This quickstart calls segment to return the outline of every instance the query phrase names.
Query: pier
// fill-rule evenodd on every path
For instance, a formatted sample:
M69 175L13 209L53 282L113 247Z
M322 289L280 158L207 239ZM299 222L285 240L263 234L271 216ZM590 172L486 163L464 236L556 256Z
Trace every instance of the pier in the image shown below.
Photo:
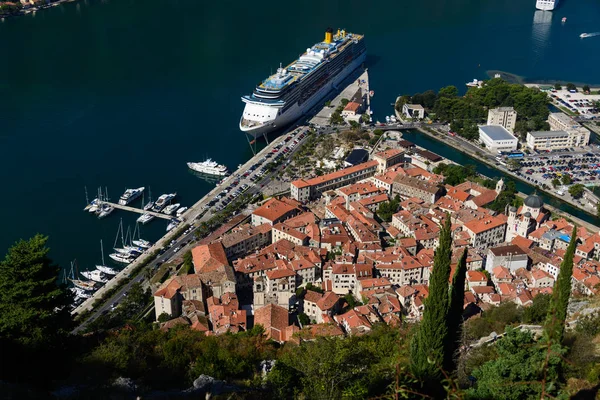
M142 209L110 202L104 201L102 203L107 204L115 208L115 209L119 209L136 213L143 214L149 214L155 217L170 220L174 218L174 216L148 210L149 211L145 211Z

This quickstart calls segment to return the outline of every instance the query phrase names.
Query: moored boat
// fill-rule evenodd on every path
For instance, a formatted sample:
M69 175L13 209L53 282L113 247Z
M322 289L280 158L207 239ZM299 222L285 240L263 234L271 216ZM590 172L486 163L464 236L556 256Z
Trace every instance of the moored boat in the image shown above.
M180 206L179 202L165 207L165 208L162 212L167 215L172 215Z
M218 163L210 159L208 159L202 162L187 162L187 167L195 171L206 174L213 175L223 176L229 174L226 166L218 164Z
M126 189L124 193L121 196L118 203L121 205L127 205L132 202L143 194L145 187L140 187L138 188L130 189Z

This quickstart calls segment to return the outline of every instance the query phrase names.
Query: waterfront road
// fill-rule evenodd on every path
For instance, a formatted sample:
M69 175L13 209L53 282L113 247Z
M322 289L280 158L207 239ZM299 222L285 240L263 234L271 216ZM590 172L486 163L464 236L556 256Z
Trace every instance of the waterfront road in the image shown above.
M232 182L239 181L237 187L248 184L248 189L244 192L252 196L262 192L263 188L268 186L273 182L280 182L276 176L287 165L285 160L301 147L302 142L308 137L307 133L308 128L303 127L278 137L240 168L195 204L185 216L190 223L190 228L181 236L175 240L167 243L165 239L168 235L163 238L159 246L167 250L147 265L144 270L134 277L114 294L101 306L94 309L90 317L75 329L72 333L78 333L82 331L92 322L102 315L108 314L120 304L133 284L147 280L147 271L155 272L161 265L185 254L196 243L195 232L198 226L212 217L214 208L207 205L212 201L226 188L231 188ZM274 170L263 175L261 179L254 182L251 179L261 168L271 162L271 157L264 157L278 147L279 146L278 154L282 152L284 161ZM259 164L250 175L243 177L254 164ZM290 149L284 153L284 149ZM297 144L293 145L296 140Z

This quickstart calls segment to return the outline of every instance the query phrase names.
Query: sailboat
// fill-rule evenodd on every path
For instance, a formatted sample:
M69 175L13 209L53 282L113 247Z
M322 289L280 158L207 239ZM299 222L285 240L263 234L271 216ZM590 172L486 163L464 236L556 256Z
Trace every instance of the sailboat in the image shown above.
M83 290L89 291L97 289L96 288L96 283L93 281L88 281L77 279L75 279L75 276L74 269L77 270L77 266L76 261L72 262L71 263L71 278L69 279L74 285L74 286Z
M134 258L129 251L125 249L125 242L123 236L123 232L122 219L121 219L115 240L113 247L115 249L116 253L109 254L109 257L115 261L121 263L128 264L132 262ZM121 235L121 239L123 248L116 248L119 236L119 232Z
M96 265L96 269L108 275L116 275L117 271L110 267L106 266L104 258L103 243L101 239L101 248L102 264L100 265Z
M153 200L152 202L151 188L149 186L149 202L144 205L143 209L146 211L150 210L154 204ZM142 204L144 203L142 200Z
M132 243L137 246L141 248L146 249L150 248L152 245L152 243L148 241L141 238L140 229L138 224L136 224L132 237L133 238ZM135 239L136 235L136 231L137 231L138 237L139 238Z

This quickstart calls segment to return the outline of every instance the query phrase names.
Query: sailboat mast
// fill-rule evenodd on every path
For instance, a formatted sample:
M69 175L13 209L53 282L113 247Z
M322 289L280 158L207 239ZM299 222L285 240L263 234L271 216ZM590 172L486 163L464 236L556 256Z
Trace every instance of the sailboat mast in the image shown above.
M89 202L88 191L87 193L87 188L88 187L84 186L85 195L86 199L86 205L90 204Z
M122 243L122 247L125 248L125 242L123 236L123 229L122 220L121 218L120 225L121 235Z
M103 247L103 243L102 238L100 242L101 244L101 252L102 264L103 266L106 265L105 263Z

